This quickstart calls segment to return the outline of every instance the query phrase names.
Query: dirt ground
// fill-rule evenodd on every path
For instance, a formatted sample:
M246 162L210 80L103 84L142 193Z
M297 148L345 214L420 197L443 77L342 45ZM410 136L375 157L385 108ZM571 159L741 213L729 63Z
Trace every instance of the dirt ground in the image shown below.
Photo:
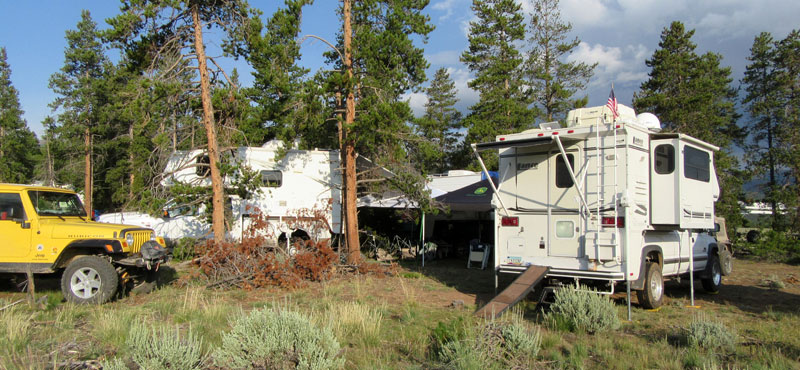
M700 282L695 281L695 306L731 305L748 312L760 313L768 310L797 313L800 308L800 266L735 259L733 273L729 276L723 277L723 284L718 295L705 293ZM434 292L418 296L419 302L446 306L459 301L479 307L491 300L495 296L493 271L489 267L485 270L465 268L466 263L459 260L449 259L429 262L425 268L413 263L403 265L406 270L417 271L455 289ZM669 304L671 300L690 300L690 287L687 278L679 282L669 279L665 285L665 304ZM499 287L500 291L513 280L513 276L501 276ZM784 287L780 289L769 288L769 279L780 280ZM613 297L619 304L624 304L626 295L624 291L616 293ZM636 294L633 294L632 303L637 304ZM528 299L535 299L535 295L530 295Z

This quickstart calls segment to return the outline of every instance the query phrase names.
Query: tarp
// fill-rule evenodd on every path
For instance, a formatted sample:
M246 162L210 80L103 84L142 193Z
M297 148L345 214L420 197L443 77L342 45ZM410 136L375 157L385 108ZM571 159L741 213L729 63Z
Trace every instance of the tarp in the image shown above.
M434 198L437 201L449 206L452 211L491 211L492 207L491 203L493 195L493 191L487 178L478 182Z

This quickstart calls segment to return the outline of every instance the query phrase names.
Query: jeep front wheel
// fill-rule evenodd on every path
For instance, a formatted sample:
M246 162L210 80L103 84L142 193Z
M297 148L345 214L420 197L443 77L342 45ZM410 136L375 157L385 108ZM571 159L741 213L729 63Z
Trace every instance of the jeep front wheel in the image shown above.
M64 296L67 301L80 304L101 304L110 300L116 292L119 278L116 271L109 261L96 256L81 256L76 258L68 265L63 274L61 280L61 288Z

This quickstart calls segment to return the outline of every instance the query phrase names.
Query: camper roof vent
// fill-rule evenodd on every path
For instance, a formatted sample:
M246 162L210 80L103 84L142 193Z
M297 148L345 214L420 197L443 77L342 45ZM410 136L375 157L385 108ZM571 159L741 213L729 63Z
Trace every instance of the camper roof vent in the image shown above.
M654 132L660 132L662 128L660 121L654 114L645 112L637 115L638 125L648 129Z

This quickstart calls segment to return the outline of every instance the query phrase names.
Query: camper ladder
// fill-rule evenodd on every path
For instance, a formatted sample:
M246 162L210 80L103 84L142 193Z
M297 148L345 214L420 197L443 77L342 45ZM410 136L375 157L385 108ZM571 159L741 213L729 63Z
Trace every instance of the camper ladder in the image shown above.
M587 253L591 259L604 260L616 259L620 261L620 239L618 222L619 218L618 201L618 172L619 160L617 146L617 129L614 122L608 123L603 118L598 118L595 127L595 141L596 149L594 154L586 155L590 157L595 157L596 194L595 210L597 230L587 230L592 232L593 246L587 242L586 248L595 247L593 253ZM609 189L612 196L611 203L606 203L605 197ZM609 128L612 135L601 135L601 131L608 132ZM607 177L608 170L613 172L612 180ZM609 228L613 227L613 231L605 231L604 227ZM614 249L612 253L605 252L610 248ZM607 142L609 138L613 140L609 146ZM603 222L608 219L612 222Z

